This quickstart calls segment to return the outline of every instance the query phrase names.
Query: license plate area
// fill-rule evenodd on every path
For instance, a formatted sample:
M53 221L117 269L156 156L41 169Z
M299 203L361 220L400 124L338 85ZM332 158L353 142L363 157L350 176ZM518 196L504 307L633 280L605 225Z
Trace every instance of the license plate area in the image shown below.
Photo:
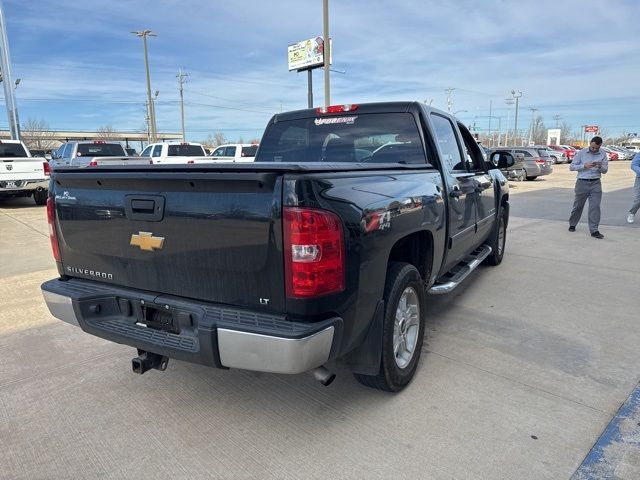
M172 333L179 334L180 331L178 323L174 318L174 313L172 309L167 309L159 305L140 303L135 310L136 312L137 325L160 330Z

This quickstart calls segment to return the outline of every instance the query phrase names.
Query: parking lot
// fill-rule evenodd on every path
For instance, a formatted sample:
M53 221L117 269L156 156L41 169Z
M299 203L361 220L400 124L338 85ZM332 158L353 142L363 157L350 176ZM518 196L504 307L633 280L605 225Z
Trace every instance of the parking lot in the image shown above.
M450 296L429 298L426 338L420 368L411 386L395 396L366 388L341 369L333 385L323 388L309 375L283 376L242 371L222 371L171 360L167 372L152 371L141 377L130 372L134 349L98 339L51 317L40 295L40 283L58 275L52 260L44 207L34 207L32 199L0 200L0 478L262 478L358 478L509 479L640 478L640 411L633 411L621 427L621 440L607 444L603 462L579 467L640 381L639 263L640 222L628 226L626 217L632 196L633 176L628 162L612 162L603 182L602 241L590 238L584 217L575 234L567 231L575 176L566 165L555 165L553 174L530 182L512 182L511 212L505 260L499 268L481 268Z

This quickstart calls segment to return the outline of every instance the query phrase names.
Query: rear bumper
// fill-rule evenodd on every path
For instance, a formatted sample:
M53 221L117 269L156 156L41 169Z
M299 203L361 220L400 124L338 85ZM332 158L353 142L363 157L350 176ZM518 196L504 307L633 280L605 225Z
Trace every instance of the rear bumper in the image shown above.
M0 181L0 195L4 194L9 195L27 192L28 193L32 192L39 189L48 189L49 185L49 180L35 179L23 179L21 180L11 180L11 182L14 182L15 186L9 187L7 181Z
M290 322L283 316L267 314L175 297L163 296L147 292L120 288L84 280L73 279L66 281L55 279L42 284L43 297L52 315L89 333L105 339L180 360L221 368L236 368L266 372L292 374L300 373L322 365L335 355L342 330L342 319L337 317L314 323ZM139 320L144 317L143 308L151 308L171 313L172 332L144 326Z

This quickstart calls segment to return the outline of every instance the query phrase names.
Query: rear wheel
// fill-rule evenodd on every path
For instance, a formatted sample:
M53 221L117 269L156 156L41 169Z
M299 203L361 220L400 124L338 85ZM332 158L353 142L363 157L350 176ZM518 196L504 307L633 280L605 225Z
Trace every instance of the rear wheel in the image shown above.
M536 176L526 176L526 180L531 181L535 180L538 177Z
M385 312L383 320L383 330L381 363L377 375L354 374L355 378L364 385L369 387L392 392L400 391L410 382L416 371L423 343L424 330L425 296L423 281L417 269L412 265L405 263L395 262L389 264L384 292Z
M504 254L506 242L506 231L508 220L508 215L506 210L502 205L500 208L495 227L486 243L492 248L491 254L485 259L484 263L495 266L499 265L502 261Z
M41 206L46 205L48 196L48 190L36 190L33 194L34 202L35 200L36 205Z

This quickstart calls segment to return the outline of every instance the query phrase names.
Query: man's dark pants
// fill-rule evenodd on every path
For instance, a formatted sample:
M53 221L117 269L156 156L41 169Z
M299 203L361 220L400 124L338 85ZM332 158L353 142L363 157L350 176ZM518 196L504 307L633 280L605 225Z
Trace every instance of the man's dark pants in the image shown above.
M575 187L575 198L569 221L570 226L576 226L581 217L585 203L589 198L588 221L591 234L598 231L601 213L600 208L602 193L601 183L600 179L590 180L577 179Z

